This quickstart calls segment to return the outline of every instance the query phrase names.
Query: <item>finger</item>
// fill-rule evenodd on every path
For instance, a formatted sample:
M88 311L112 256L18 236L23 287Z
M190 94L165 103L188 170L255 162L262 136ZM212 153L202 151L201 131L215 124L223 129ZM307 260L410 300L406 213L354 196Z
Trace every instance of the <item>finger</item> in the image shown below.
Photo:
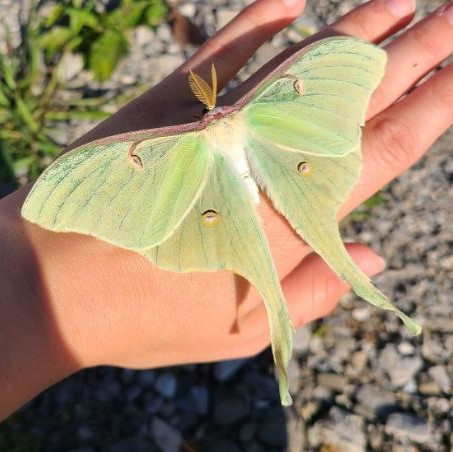
M263 43L294 20L302 11L305 6L305 0L258 0L243 10L229 23L207 42L180 68L180 72L186 74L190 69L194 69L203 76L210 74L211 63L214 63L217 69L219 90L242 68L246 62Z
M239 13L236 17L207 42L185 63L181 67L151 89L72 144L71 148L110 134L112 129L117 133L170 125L193 120L193 114L199 113L199 106L195 104L195 98L189 87L187 80L188 73L191 68L199 73L204 79L210 80L211 64L214 63L217 69L218 85L218 91L229 81L263 42L293 21L301 12L305 5L305 0L258 0ZM185 103L194 104L195 109L191 111L180 107Z
M353 190L350 197L341 210L342 216L348 212L414 163L422 156L437 138L453 124L453 65L451 64L438 72L405 98L368 122L364 130L363 143L363 150L364 168L360 182Z
M347 14L324 30L318 35L317 39L324 36L335 34L343 34L352 36L375 42L381 41L409 23L413 16L415 9L415 0L378 0L376 1L370 1Z
M299 49L315 41L333 35L344 34L353 36L371 41L378 42L391 34L398 29L404 27L411 19L414 12L414 0L377 0L366 3L362 6L355 9L345 16L337 21L333 24L307 39L285 50L274 58L245 82L225 96L226 104L237 101L241 97L260 81L267 74L279 64L284 61ZM394 5L398 2L398 6Z
M371 117L388 107L434 67L450 55L453 50L453 2L440 8L428 17L418 23L386 46L389 58L384 79L373 95L367 116Z
M339 279L317 254L312 253L299 264L282 282L282 286L294 326L298 327L311 321L326 315L333 309L341 296L351 288L345 282ZM384 261L368 247L356 244L348 244L347 249L353 259L367 275L372 275L384 270ZM250 332L258 342L264 333L263 328L267 330L267 315L264 307L261 303L253 310L243 317L240 323L240 328Z

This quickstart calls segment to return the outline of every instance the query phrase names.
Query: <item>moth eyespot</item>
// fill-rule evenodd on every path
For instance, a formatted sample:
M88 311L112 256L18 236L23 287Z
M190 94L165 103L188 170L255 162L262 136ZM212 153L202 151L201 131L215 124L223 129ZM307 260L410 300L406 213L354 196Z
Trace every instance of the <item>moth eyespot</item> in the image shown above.
M311 164L305 161L303 161L299 163L297 167L299 173L303 176L308 176L313 173L313 168Z
M139 168L143 168L143 163L141 159L138 155L134 154L131 154L130 157L133 164L135 166Z
M299 95L303 95L305 91L305 88L304 83L302 79L296 79L293 84L293 87L297 94Z
M221 216L216 211L212 210L207 210L201 214L201 224L206 227L213 227L217 225L220 221L221 220Z

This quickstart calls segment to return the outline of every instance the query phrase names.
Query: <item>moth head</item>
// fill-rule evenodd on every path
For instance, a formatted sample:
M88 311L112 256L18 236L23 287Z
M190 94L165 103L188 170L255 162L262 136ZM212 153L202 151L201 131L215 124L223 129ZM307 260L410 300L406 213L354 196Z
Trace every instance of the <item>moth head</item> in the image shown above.
M191 90L195 96L205 107L208 111L214 109L216 105L217 93L217 77L215 67L212 63L211 70L211 79L212 87L200 76L191 70L188 79L189 85Z

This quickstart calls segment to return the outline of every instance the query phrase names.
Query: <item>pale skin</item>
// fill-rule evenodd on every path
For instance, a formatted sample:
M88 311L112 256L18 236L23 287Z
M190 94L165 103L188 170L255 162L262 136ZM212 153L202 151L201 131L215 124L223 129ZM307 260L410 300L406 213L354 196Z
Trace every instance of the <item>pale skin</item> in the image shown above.
M269 344L267 318L261 299L253 289L227 272L177 274L159 270L135 253L119 249L87 236L49 232L21 219L19 212L29 187L25 187L0 201L0 394L0 419L4 418L45 388L83 368L104 364L135 368L146 368L192 362L201 362L254 355ZM341 210L342 217L418 160L430 146L453 122L453 66L449 65L431 77L401 101L394 104L417 80L453 52L453 11L436 11L387 46L389 61L385 78L372 100L363 139L364 169L362 178ZM201 109L188 88L187 74L190 68L208 79L212 61L216 65L220 90L263 42L288 24L302 12L305 2L297 0L286 6L281 0L260 0L244 10L180 68L159 84L78 140L77 145L118 133L190 121ZM259 210L278 270L295 327L328 314L348 289L300 240L266 202L261 202ZM353 11L316 37L342 32L378 43L411 22L414 7L411 0L393 1L391 8L385 0L375 0ZM370 276L383 269L383 261L366 246L353 244L347 247L355 260ZM262 71L219 102L223 105L231 103L263 75ZM265 71L277 63L272 60Z

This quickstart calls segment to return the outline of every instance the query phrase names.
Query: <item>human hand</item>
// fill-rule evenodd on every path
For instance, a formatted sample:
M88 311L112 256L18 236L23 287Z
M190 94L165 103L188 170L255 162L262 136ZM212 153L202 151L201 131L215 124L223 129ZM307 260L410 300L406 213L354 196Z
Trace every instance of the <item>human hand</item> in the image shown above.
M179 274L160 271L135 253L121 250L89 237L73 234L56 234L22 221L18 212L25 193L23 189L1 202L10 226L17 225L9 237L21 247L27 246L33 253L25 252L19 275L32 281L41 303L46 308L49 343L56 342L68 373L86 366L105 364L138 367L149 367L186 362L208 361L254 354L270 343L266 314L260 298L252 287L240 305L236 304L237 280L228 272ZM453 29L444 16L435 13L388 45L389 61L387 74L371 104L363 141L364 169L362 178L341 211L342 217L418 159L430 145L453 121L453 72L451 66L440 71L398 104L392 104L430 69L452 52ZM298 1L288 8L276 0L261 0L245 10L176 72L81 139L77 144L117 133L190 121L200 108L188 89L187 78L188 68L205 75L213 60L220 76L219 87L223 86L263 41L274 34L299 14L304 2ZM270 206L262 203L260 211L294 322L297 326L328 313L347 288L300 240ZM397 18L382 0L363 5L315 37L343 33L378 42L407 24L411 17L411 0L399 2L408 5L407 13ZM369 275L381 269L381 262L367 247L352 245L348 251ZM222 103L232 103L282 59L278 57L251 79L225 97ZM17 288L31 289L17 279Z

